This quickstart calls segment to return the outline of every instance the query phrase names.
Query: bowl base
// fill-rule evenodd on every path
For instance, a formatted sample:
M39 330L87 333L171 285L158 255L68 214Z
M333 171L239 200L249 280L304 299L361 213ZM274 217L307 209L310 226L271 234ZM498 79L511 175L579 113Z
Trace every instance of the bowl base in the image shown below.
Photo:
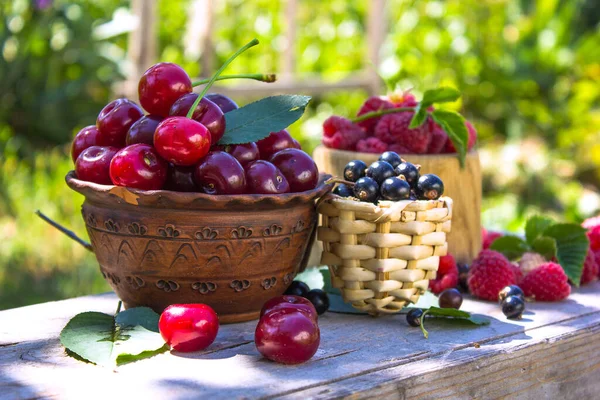
M228 324L245 322L254 320L258 320L260 315L260 310L258 311L254 311L245 313L225 314L218 315L219 320L219 324ZM124 308L127 309L135 307L140 305L133 305L123 302ZM163 312L155 309L153 310L160 315Z

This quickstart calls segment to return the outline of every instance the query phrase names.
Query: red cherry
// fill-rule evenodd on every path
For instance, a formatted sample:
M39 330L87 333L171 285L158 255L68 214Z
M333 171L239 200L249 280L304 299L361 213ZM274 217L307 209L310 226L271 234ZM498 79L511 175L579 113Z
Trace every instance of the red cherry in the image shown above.
M246 186L245 173L243 168L239 162L231 155L222 151L210 151L199 163L196 167L194 174L194 179L198 187L204 192L208 194L222 195L241 194L246 192Z
M196 186L193 178L195 167L189 167L177 166L173 164L169 164L168 176L166 181L165 188L167 190L182 192L195 192L199 191Z
M103 145L109 145L121 148L125 146L127 133L131 126L144 115L142 109L135 103L127 99L121 98L113 101L106 105L101 111L98 116L96 124L100 134L100 140Z
M245 168L249 164L261 158L256 143L252 142L250 143L231 145L219 146L215 146L215 150L219 150L224 151L230 154L239 161L241 165Z
M110 175L110 164L113 157L120 149L113 147L91 146L81 152L75 163L75 171L78 179L105 185L111 185L112 183Z
M89 147L99 145L98 141L99 137L99 131L95 125L91 125L81 129L76 135L72 143L71 150L71 154L73 162L75 162L82 151Z
M233 100L226 96L221 94L215 93L209 93L204 96L213 102L225 113L239 108L237 104Z
M217 144L222 137L225 131L225 118L223 113L219 107L214 103L206 98L202 98L195 110L192 116L193 119L201 123L210 131L213 144ZM189 110L199 95L193 93L189 93L179 98L173 105L170 110L170 116L186 116Z
M159 156L150 145L142 144L134 144L118 151L113 158L110 165L110 176L112 181L115 185L147 190L157 190L162 188L166 180L168 163Z
M306 153L301 150L295 149L285 149L275 154L270 160L283 174L286 178L290 186L290 191L294 193L306 191L314 189L318 183L319 174L317 166L311 157Z
M190 166L195 164L210 151L211 139L210 134L206 127L197 121L183 117L169 117L160 123L156 129L154 136L154 146L159 154L165 159L177 165L184 166Z
M288 308L304 313L312 319L316 321L318 320L318 315L316 310L312 303L307 299L299 296L291 295L281 295L273 298L267 301L263 306L261 310L260 319L264 315L279 309Z
M268 160L277 152L284 149L291 148L295 148L294 140L286 129L277 132L273 132L265 138L258 141L257 143L260 153L261 159Z
M167 117L170 109L174 102L183 95L192 92L192 83L187 73L178 65L171 63L159 63L150 67L143 75L140 80L138 87L138 91L140 102L143 108L151 114Z
M126 136L126 144L129 145L138 143L142 143L146 144L153 145L153 139L155 131L158 126L163 120L164 118L159 116L153 115L145 115L133 124L130 128Z
M275 194L288 193L290 189L288 182L281 172L272 164L264 160L259 160L249 164L246 168L246 180L249 192L255 194Z
M174 304L169 306L164 310L159 319L159 330L161 335L167 344L175 350L182 352L190 352L203 350L213 343L217 335L219 327L218 316L212 308L204 304Z
M316 352L319 346L320 340L320 333L319 328L315 320L311 318L304 313L287 308L272 311L266 314L260 319L255 332L255 343L258 351L265 357L276 362L286 364L296 364L304 362L310 359Z

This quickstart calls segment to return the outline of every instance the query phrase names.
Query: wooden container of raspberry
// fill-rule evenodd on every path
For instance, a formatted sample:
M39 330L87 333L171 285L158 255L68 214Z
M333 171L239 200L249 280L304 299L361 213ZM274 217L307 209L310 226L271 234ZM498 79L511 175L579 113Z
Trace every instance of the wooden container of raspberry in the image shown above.
M472 151L467 154L465 168L461 169L456 154L441 154L431 155L409 154L401 156L412 163L421 165L421 172L437 174L443 181L445 186L444 196L448 196L454 200L454 215L452 221L452 230L448 237L448 251L460 262L470 264L480 251L482 246L481 233L481 217L482 181L479 155L476 151ZM377 160L380 155L377 154L354 152L331 149L320 144L313 153L313 157L320 171L342 177L344 166L351 160L359 159L369 164ZM322 249L314 248L309 265L318 265L318 258ZM319 241L316 246L320 246Z

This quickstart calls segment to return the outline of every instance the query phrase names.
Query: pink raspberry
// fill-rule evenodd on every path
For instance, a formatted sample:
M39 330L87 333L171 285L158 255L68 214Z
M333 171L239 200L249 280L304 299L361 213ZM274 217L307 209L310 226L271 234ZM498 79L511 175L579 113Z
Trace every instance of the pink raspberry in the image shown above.
M531 297L539 301L559 301L568 297L571 289L568 283L568 278L559 264L549 262L538 267L525 276L520 286L526 297Z
M498 238L503 236L503 234L499 232L489 231L485 230L485 228L482 228L482 239L483 249L489 249L494 240Z
M372 153L380 154L388 150L388 146L385 143L378 139L373 137L370 137L365 139L359 140L356 146L356 150L359 152Z
M375 127L375 136L387 144L397 144L405 149L404 154L425 154L431 141L431 134L426 123L414 129L408 128L414 112L410 111L384 115Z
M453 256L449 254L448 255L440 257L439 267L437 272L436 279L429 282L429 288L436 295L449 288L453 288L457 286L459 278L459 273L457 265Z
M586 284L593 281L597 279L599 272L599 267L594 252L590 249L587 254L584 264L583 272L581 278L580 283L581 285Z
M506 286L516 283L514 267L506 257L500 253L492 250L483 250L473 262L469 270L468 279L468 284L470 292L475 296L485 300L496 301L498 297L498 293Z
M395 107L393 103L386 97L382 96L370 96L365 102L358 111L357 116L360 116L364 114L385 109L390 109ZM361 127L371 136L376 125L379 121L381 117L375 117L356 123Z
M473 125L468 121L464 121L467 128L469 136L468 142L467 151L469 151L473 148L476 143L477 139L477 134L476 130ZM452 141L448 138L444 149L444 153L456 153L456 149Z
M596 226L595 226L588 230L587 235L589 239L590 243L590 247L595 251L596 251L600 250L600 225Z
M441 153L449 139L447 133L436 123L430 118L427 123L431 134L431 141L427 150L427 154L437 154Z
M599 216L593 217L587 219L582 223L582 227L589 230L597 226L600 226L600 214Z
M338 116L331 116L324 121L323 126L323 143L326 147L344 150L354 151L359 140L366 138L366 133L357 125L348 119Z

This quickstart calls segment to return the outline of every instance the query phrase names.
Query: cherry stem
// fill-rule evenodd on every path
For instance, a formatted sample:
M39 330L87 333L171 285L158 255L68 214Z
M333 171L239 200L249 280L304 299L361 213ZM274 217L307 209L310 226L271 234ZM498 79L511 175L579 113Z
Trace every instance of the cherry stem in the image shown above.
M428 309L424 311L420 318L420 327L425 338L428 339L428 335L429 335L428 331L425 329L424 324L424 320L426 315L429 311L429 309Z
M74 232L66 228L48 217L38 210L35 213L41 218L52 226L66 235L70 238L78 243L84 247L89 251L94 252L94 250L91 244L77 236Z
M210 79L191 107L186 116L188 118L192 118L196 107L197 107L203 97L208 91L213 84L218 78L225 68L236 58L245 51L250 48L254 46L259 44L259 40L255 38L249 42L233 54L216 72Z
M350 120L350 121L355 123L363 121L369 119L382 116L388 114L400 112L410 111L414 111L417 109L414 107L401 107L399 108L385 109L371 112L367 113L355 118Z
M215 80L217 81L235 79L250 79L259 81L267 83L271 83L277 80L276 74L234 74L230 75L224 75L220 76ZM195 87L208 83L210 80L210 78L206 78L192 83L192 86Z

